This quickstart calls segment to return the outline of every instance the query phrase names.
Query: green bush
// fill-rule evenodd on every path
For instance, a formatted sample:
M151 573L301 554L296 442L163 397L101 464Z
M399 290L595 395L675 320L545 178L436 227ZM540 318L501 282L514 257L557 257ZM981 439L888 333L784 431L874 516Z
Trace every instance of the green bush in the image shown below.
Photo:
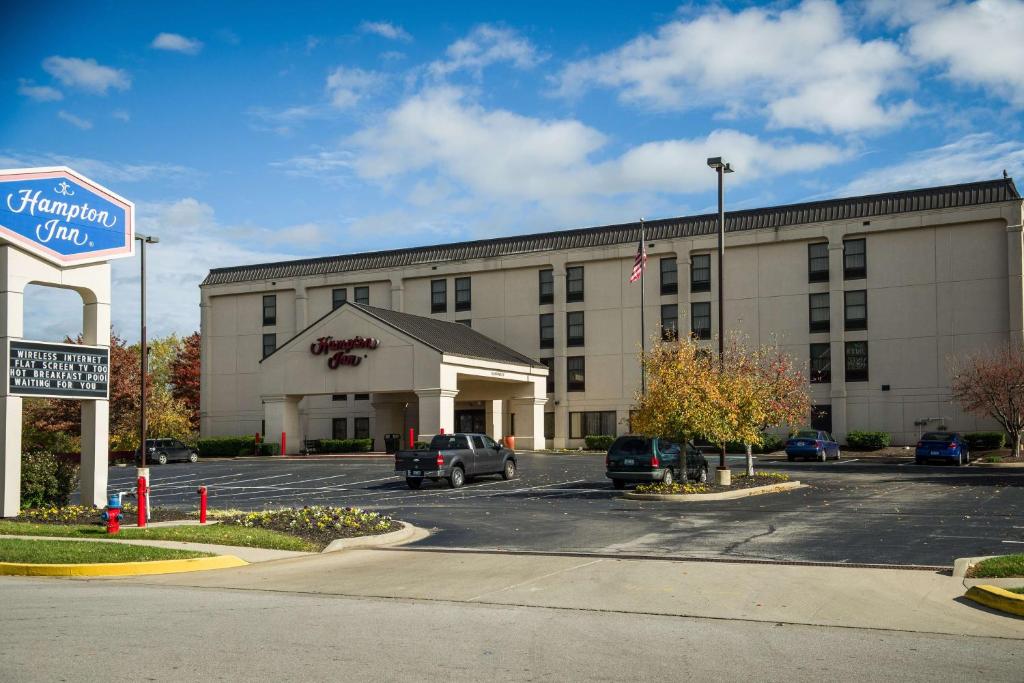
M1006 438L1004 433L1000 432L976 432L963 435L971 450L996 450L1004 447L1006 443Z
M79 465L65 458L59 458L45 451L35 451L23 455L21 465L21 505L22 509L50 506L62 507L69 504L71 493L78 487Z
M255 436L232 436L230 437L211 437L199 439L196 447L201 457L236 457L242 455L253 455L256 451Z
M264 456L276 456L281 454L280 444L273 442L269 443L261 443L259 446L259 455Z
M336 453L367 452L371 451L373 446L373 439L320 439L318 450L324 453Z
M586 448L589 450L601 451L609 449L615 440L615 436L605 435L587 435L585 438Z
M847 434L847 445L852 449L869 451L882 449L890 445L891 441L891 436L888 432L872 431L852 431Z
M785 446L785 438L772 434L766 434L763 438L763 443L759 451L761 453L770 453L782 450Z

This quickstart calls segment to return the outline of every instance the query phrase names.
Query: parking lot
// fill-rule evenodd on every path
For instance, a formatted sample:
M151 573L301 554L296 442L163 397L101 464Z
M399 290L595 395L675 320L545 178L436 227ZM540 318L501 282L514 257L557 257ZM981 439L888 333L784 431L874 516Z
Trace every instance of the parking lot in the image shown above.
M758 468L785 471L809 486L796 491L737 500L679 505L622 500L604 476L604 460L601 456L522 453L518 478L482 477L455 491L442 484L426 484L420 491L410 491L394 472L391 458L353 458L322 460L243 459L174 464L152 468L152 505L197 508L196 486L207 485L212 509L258 509L281 506L348 505L377 510L432 530L431 536L411 548L475 549L786 561L948 566L955 557L1024 551L1024 472L848 460L837 463L758 462ZM134 484L134 468L111 467L111 490L129 490ZM733 459L730 465L741 468L741 459Z

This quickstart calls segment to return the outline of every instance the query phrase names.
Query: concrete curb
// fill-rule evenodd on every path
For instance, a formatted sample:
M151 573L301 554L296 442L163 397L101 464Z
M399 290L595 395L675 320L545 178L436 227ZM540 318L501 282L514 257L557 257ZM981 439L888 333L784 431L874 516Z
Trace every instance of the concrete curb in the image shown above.
M403 544L429 536L429 532L408 523L402 522L403 528L399 530L383 534L333 540L321 553L326 553L355 548L371 548Z
M730 500L753 496L787 491L805 487L798 481L792 481L782 483L718 493L696 494L649 494L627 493L622 496L623 499L636 500L686 503L692 502Z
M965 578L966 574L970 567L986 559L998 556L980 556L976 557L958 558L954 560L952 575L955 578Z
M1024 463L994 463L972 462L970 466L979 468L1004 469L1017 469L1024 468Z
M1024 595L1011 592L992 585L979 585L971 588L965 594L966 598L990 608L1017 616L1024 617Z
M149 575L200 571L241 567L250 564L230 554L211 557L176 560L165 560L138 562L75 564L37 564L0 562L0 575L21 576L95 577Z

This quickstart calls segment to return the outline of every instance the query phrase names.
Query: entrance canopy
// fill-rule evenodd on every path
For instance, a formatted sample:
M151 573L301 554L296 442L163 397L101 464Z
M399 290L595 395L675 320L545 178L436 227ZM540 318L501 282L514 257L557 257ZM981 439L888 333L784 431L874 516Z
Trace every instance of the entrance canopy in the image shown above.
M484 407L486 432L497 438L515 432L518 447L540 448L544 447L543 410L546 399L546 366L462 324L353 303L347 301L287 341L261 362L260 392L263 401L267 438L275 442L285 432L288 452L298 452L305 437L299 420L299 402L306 396L357 393L371 394L376 419L372 431L377 444L382 444L384 433L406 434L411 427L420 438L455 430L455 403L469 401ZM411 420L405 409L411 403L419 406Z

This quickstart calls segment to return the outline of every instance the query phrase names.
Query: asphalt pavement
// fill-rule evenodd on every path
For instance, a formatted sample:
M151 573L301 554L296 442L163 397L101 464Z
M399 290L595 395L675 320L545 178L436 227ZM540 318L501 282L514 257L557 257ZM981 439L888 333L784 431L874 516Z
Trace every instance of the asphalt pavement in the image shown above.
M252 509L319 504L356 506L377 510L431 530L431 536L408 549L452 549L787 562L824 562L849 564L949 566L955 558L1024 551L1024 473L849 459L836 463L792 463L760 460L758 468L784 471L809 486L795 491L736 500L683 505L623 500L604 476L604 462L601 456L522 453L518 478L482 477L455 491L444 484L425 484L420 491L409 491L388 458L207 460L194 464L173 464L151 468L152 504L196 509L196 486L207 485L212 508ZM128 490L134 484L134 468L110 468L111 490ZM741 469L742 458L732 458L730 465Z

